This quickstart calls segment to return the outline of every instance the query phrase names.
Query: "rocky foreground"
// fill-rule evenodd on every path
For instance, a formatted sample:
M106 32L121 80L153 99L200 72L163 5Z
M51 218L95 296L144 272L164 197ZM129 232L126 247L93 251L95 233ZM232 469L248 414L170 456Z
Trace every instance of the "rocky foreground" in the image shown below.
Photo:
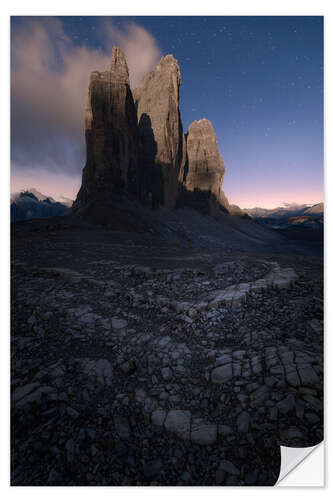
M212 249L177 244L150 233L122 233L95 226L71 226L38 221L12 226L12 334L11 338L12 430L11 485L273 485L280 473L280 445L305 447L315 445L323 439L322 405L323 335L322 260L318 258L293 254L249 252L218 248Z

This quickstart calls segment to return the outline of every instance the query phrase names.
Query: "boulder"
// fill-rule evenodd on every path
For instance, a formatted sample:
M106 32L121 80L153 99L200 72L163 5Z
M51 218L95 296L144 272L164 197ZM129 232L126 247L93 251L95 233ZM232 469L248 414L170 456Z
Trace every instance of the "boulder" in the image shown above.
M240 472L238 468L231 462L227 460L221 460L219 467L219 469L224 471L228 474L239 476L240 474Z
M159 427L162 427L166 417L166 411L162 409L158 408L160 409L157 409L152 413L151 418L153 424Z
M216 384L220 385L225 383L232 379L233 374L232 371L232 364L230 363L225 365L224 365L214 368L211 375L212 381L215 385Z
M190 436L190 431L191 415L189 411L186 411L174 409L168 412L164 425L167 431L175 434L182 439L187 440Z
M244 411L240 413L237 418L237 428L239 433L246 433L249 431L250 421L250 414Z
M203 445L213 445L217 438L217 425L213 423L203 421L203 420L198 418L193 420L191 428L191 441L196 444Z

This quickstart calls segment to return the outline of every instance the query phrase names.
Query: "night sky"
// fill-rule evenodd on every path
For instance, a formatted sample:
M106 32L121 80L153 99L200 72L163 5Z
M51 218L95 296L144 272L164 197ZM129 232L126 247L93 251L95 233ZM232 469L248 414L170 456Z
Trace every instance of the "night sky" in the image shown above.
M180 107L184 131L195 119L208 118L214 126L226 169L223 188L230 202L245 207L261 206L272 207L287 203L315 203L323 200L323 21L321 17L113 17L12 18L12 191L34 186L53 196L62 195L74 197L79 186L85 159L84 144L84 108L90 71L107 69L110 61L112 44L120 45L125 50L131 74L131 83L134 87L144 74L154 68L159 58L171 52L178 61L181 69Z

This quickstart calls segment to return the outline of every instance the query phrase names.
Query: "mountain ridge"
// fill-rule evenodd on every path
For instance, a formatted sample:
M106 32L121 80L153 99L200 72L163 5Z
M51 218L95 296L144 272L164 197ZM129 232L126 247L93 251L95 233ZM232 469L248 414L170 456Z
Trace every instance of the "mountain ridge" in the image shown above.
M284 218L300 216L308 214L318 215L322 215L324 212L324 203L320 202L313 205L309 204L292 204L294 203L287 204L270 209L261 207L248 208L244 208L243 211L249 215L254 218Z
M18 192L11 193L10 198L10 206L11 222L29 220L39 218L47 218L55 216L64 215L69 212L71 204L69 199L65 202L61 202L54 199L53 197L45 195L34 188L29 188L29 189Z

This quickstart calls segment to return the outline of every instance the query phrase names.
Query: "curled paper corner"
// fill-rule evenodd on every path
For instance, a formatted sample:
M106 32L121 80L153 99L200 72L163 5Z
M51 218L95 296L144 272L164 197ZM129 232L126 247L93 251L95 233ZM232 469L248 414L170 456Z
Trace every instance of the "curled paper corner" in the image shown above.
M281 452L281 465L280 474L278 479L276 485L280 487L300 487L304 486L315 487L324 487L324 442L322 442L317 445L305 448L297 448L280 446Z

